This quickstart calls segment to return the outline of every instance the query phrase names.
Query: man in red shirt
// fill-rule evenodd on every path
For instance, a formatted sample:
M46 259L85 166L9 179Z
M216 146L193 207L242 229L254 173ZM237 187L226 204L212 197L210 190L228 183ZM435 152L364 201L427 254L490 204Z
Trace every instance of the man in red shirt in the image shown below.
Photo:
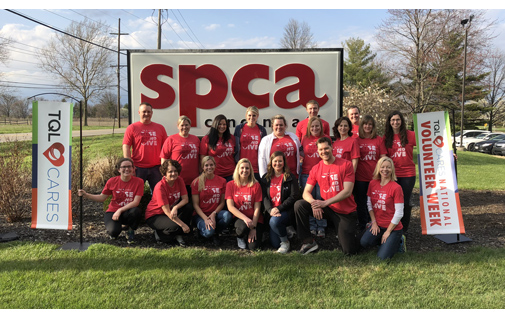
M350 161L338 158L333 155L332 142L330 138L326 137L321 137L317 142L318 151L321 161L311 169L303 194L303 199L297 201L294 208L295 210L298 238L303 242L300 253L305 254L312 252L318 249L318 245L312 237L310 233L309 216L313 216L317 219L325 218L331 220L337 230L339 243L340 243L345 254L356 254L359 246L356 237L357 219L356 204L352 195L355 177L353 167ZM314 199L312 195L312 189L317 182L319 184L320 190L321 200Z
M354 138L358 138L359 136L359 127L360 111L358 107L356 106L350 106L348 109L347 114L348 112L348 118L351 120L352 124L352 128L351 130L353 134L352 137Z
M153 110L152 106L148 103L143 102L139 107L140 121L132 124L128 126L125 132L123 140L123 157L132 159L136 168L135 174L145 182L147 179L152 192L156 184L161 180L162 176L159 169L161 164L159 155L164 142L167 137L166 129L161 125L151 121Z
M307 134L307 125L310 118L311 117L318 117L319 107L319 106L318 102L314 100L311 100L307 102L305 107L307 112L309 116L305 119L299 122L296 127L296 131L295 133L299 140L302 141L302 137ZM328 122L322 119L321 120L323 127L323 131L324 135L326 135L330 136L330 126Z

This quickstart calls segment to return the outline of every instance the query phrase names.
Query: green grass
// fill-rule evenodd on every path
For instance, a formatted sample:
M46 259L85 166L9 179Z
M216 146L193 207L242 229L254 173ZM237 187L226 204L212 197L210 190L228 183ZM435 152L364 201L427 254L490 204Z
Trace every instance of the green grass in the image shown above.
M437 309L470 308L502 308L505 297L502 281L496 278L505 278L505 249L471 249L467 254L455 254L443 252L398 255L389 263L377 261L375 251L348 258L337 251L323 251L305 257L297 253L281 256L269 251L244 254L238 251L208 251L200 249L130 249L101 244L92 245L86 252L56 250L58 246L41 243L0 243L0 308L238 308L428 308Z
M32 125L28 124L4 124L4 122L0 122L0 130L1 134L27 133L32 133ZM89 118L88 121L89 126L83 126L83 130L91 130L108 129L112 129L114 124L113 119L107 119ZM79 120L73 120L73 130L75 131L79 130ZM122 124L123 128L128 122L127 119L122 119ZM117 121L114 126L117 128Z

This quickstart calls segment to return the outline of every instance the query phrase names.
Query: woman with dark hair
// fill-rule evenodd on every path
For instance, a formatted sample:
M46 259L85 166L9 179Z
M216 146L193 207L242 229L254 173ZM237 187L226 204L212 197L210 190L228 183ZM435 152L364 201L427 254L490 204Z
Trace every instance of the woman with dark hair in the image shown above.
M144 192L144 181L140 178L134 176L135 167L132 160L128 158L121 158L116 165L116 169L120 176L113 177L108 180L101 194L89 194L80 188L77 195L98 202L104 202L108 197L112 195L112 199L104 216L105 228L111 239L117 239L122 230L122 225L128 226L127 239L128 243L133 243L134 239L134 232L138 227L142 217L140 209L138 207Z
M168 243L175 238L179 245L183 247L186 245L181 235L190 232L189 226L193 210L189 202L186 188L183 180L179 175L182 170L181 166L177 160L168 159L161 164L160 171L163 176L162 180L155 186L151 200L146 208L145 217L146 224L154 230L155 237L157 241Z
M213 156L205 156L202 160L202 172L199 177L194 180L192 184L192 199L195 212L193 219L194 223L201 235L205 238L212 238L214 244L219 245L218 234L230 224L233 217L231 213L224 209L225 203L225 198L226 180L223 178L214 174L216 164Z
M225 178L227 182L231 180L235 166L235 136L231 135L227 119L224 115L220 114L215 117L215 118L209 131L202 139L200 145L200 161L207 155L212 156L216 161L215 174L218 176Z
M288 252L290 248L290 244L286 229L288 225L294 226L296 223L294 216L294 204L301 196L298 181L290 172L289 168L286 164L286 158L283 152L275 151L270 157L266 173L261 180L263 188L263 202L266 216L270 216L269 224L270 228L270 241L273 247L280 253L284 254Z
M233 176L233 180L227 183L225 197L228 209L237 219L235 223L235 227L237 235L237 241L239 249L245 249L248 247L250 250L259 249L261 244L263 229L263 215L261 214L262 190L260 185L254 177L253 170L251 163L248 159L244 158L237 163Z
M385 146L387 150L387 156L391 158L394 164L397 178L397 183L402 187L404 198L404 212L402 220L404 235L408 231L412 208L410 205L410 200L413 188L415 184L416 177L415 164L413 160L413 149L416 145L415 132L406 129L406 124L402 113L398 111L393 111L388 115L385 127L385 134L383 138Z
M357 140L354 138L350 138L353 134L351 131L352 126L352 122L349 118L344 116L336 120L333 128L333 132L335 140L333 144L333 154L335 157L345 159L351 161L355 172L357 168L358 162L360 156L359 151L359 146Z
M367 192L369 184L372 179L373 173L377 163L380 157L386 156L386 150L382 138L377 134L376 123L373 117L369 115L365 115L359 124L359 136L357 139L359 145L360 155L356 172L353 193L355 201L357 205L358 220L359 224L358 229L363 231L370 219L367 208Z
M382 260L392 258L397 251L398 253L402 240L402 226L401 219L403 215L403 193L401 188L396 182L395 168L393 162L389 157L382 157L378 161L370 183L367 195L368 208L371 219L370 224L361 238L360 243L364 248L380 245L377 256ZM405 251L404 240L402 250Z
M251 106L246 109L245 118L247 122L239 124L235 128L234 135L237 143L235 159L236 162L243 158L247 158L251 161L254 171L255 178L258 180L260 179L258 164L258 148L262 138L267 135L265 128L257 123L259 115L259 109L255 106Z

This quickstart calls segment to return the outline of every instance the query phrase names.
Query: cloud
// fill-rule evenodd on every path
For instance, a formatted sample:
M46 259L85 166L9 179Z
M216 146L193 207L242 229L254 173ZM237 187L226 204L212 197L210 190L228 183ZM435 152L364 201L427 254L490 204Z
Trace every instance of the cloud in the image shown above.
M220 25L218 24L211 24L203 27L205 28L205 29L209 31L212 31L220 27Z
M270 48L279 48L279 43L275 37L264 36L262 37L256 37L248 39L236 38L230 38L217 44L213 45L206 44L207 48L232 49L236 49L241 48L239 49Z

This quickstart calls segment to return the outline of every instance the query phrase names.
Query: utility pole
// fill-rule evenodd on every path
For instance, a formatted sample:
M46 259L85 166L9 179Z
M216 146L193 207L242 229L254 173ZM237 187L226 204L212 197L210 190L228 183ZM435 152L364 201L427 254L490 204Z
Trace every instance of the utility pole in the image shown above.
M161 48L161 16L161 10L163 9L158 9L158 34L157 45L157 49L160 50Z
M120 68L122 67L120 64L120 50L121 52L120 45L120 36L123 35L129 35L129 33L121 33L120 28L120 19L118 19L118 33L109 33L112 35L118 35L118 51L117 49L118 57L118 61L116 66L110 66L113 67L117 67L116 74L117 72L117 110L118 124L118 128L121 128L121 122L120 118L121 116L120 109L121 111L120 94Z

